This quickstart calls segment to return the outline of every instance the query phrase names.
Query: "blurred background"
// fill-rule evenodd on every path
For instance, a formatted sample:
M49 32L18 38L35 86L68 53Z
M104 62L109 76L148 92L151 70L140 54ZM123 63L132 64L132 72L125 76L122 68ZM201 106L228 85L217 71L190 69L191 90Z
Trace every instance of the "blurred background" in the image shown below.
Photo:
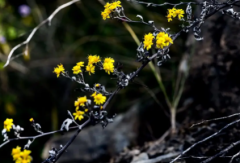
M7 118L14 118L14 123L24 127L23 136L36 135L28 120L32 118L41 125L44 132L55 130L59 129L63 121L68 118L67 110L74 111L74 102L77 97L86 94L75 90L81 86L63 77L57 78L52 69L61 62L70 73L73 66L80 61L86 61L89 54L96 54L102 57L111 57L122 64L122 70L127 73L135 71L141 64L136 61L136 53L137 45L128 29L126 24L114 19L102 20L101 14L105 0L82 1L60 11L53 19L51 26L45 25L38 30L29 44L18 49L13 56L17 56L27 51L27 55L21 55L12 61L8 67L3 68L7 56L12 48L26 39L33 28L43 21L59 6L68 0L21 0L17 1L11 0L0 0L0 107L1 111L0 118L2 122ZM201 59L191 57L203 49L202 42L195 48L195 41L185 33L174 42L170 49L171 60L163 64L161 70L157 67L147 67L142 71L137 79L126 88L121 91L111 102L107 109L110 114L126 115L133 106L137 107L137 114L130 115L138 117L138 125L134 129L135 137L126 144L130 148L136 146L142 146L147 142L157 140L170 128L169 109L166 100L166 96L180 111L177 118L178 126L206 118L223 115L227 112L232 113L227 109L221 108L221 100L217 104L218 96L214 98L216 91L211 91L211 81L220 79L213 75L216 72L226 71L212 63L218 62L217 52L211 53L216 47L214 43L220 45L219 41L221 36L213 35L214 40L209 44L215 48L205 49L209 55L200 54ZM178 20L168 23L166 17L168 7L148 7L134 3L122 1L125 13L130 19L138 19L135 15L142 15L145 20L154 20L157 27L171 28L171 33L177 32L183 24ZM92 75L85 74L85 80L92 85L97 82L105 85L108 91L114 91L116 84L114 77L99 71ZM42 159L44 144L55 135L38 139L30 147L34 161L39 163ZM1 157L1 162L8 163L12 162L11 149L17 146L23 147L28 142L23 140L10 143L0 149ZM141 42L145 33L152 32L152 28L142 24L128 24ZM109 162L110 154L104 153L105 157L98 160L98 156L93 158L100 162ZM213 19L219 24L220 28L223 33L223 23L226 19ZM230 74L234 76L239 67L235 66ZM196 111L201 111L204 107L207 114L196 114ZM192 63L194 68L189 78L189 68ZM153 3L163 3L163 0L152 0ZM238 95L238 83L234 87ZM235 57L228 57L227 62ZM0 123L0 128L2 128L4 123ZM230 103L228 98L226 106ZM229 75L224 79L229 79ZM178 1L172 0L173 3Z

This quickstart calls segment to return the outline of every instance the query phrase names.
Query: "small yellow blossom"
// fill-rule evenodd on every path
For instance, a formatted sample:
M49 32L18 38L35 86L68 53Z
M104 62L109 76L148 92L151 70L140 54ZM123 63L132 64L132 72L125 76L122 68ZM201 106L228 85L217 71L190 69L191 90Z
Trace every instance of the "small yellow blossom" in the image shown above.
M97 63L101 61L100 57L96 55L89 55L88 58L88 64L91 65Z
M4 122L4 130L5 128L8 133L12 128L13 124L13 119L9 119L7 118Z
M103 106L101 106L100 108L102 111L103 107Z
M114 65L111 63L103 63L103 68L105 71L105 72L109 74L114 72Z
M117 8L117 7L121 7L120 3L121 5L121 2L119 1L115 1L117 2L113 2L108 8L111 10L113 10Z
M144 36L144 43L143 41L144 45L144 49L145 47L148 51L149 50L153 44L153 41L154 37L152 33L150 33Z
M156 42L156 47L159 48L163 49L164 47L165 46L166 46L164 38L159 38Z
M77 111L79 108L79 106L85 106L86 101L87 103L87 98L85 95L84 97L80 97L76 100L78 101L75 101L74 105L76 108Z
M73 70L73 74L78 74L82 72L81 67L84 67L84 62L78 62L76 66L74 66L72 70Z
M115 12L115 9L118 7L122 7L121 4L121 2L119 1L115 1L117 2L110 3L106 3L104 7L105 9L101 14L103 18L103 20L107 20L105 19L110 18L110 14L113 12Z
M156 37L156 39L160 39L159 38L165 37L166 34L163 32L159 32Z
M162 50L165 46L169 46L170 43L173 44L173 41L171 37L170 38L168 34L163 32L159 32L156 37L156 48L161 48Z
M12 154L10 154L14 157L13 158L14 161L22 157L21 156L20 154L21 152L21 147L17 146L17 147L12 149Z
M84 67L84 62L79 62L78 61L77 66Z
M92 72L93 75L95 72L95 66L91 64L88 64L86 67L86 71L90 73L89 74L90 76Z
M173 15L169 14L166 16L168 20L168 22L172 21L172 16Z
M107 57L109 58L105 58L104 61L104 63L114 63L115 62L113 58Z
M30 163L32 161L32 157L30 156L31 152L30 150L26 150L26 149L23 151L21 151L21 147L17 146L17 147L12 149L12 153L13 159L15 162L16 163Z
M104 103L106 100L106 96L104 96L100 93L94 96L93 95L94 98L94 102L97 104L95 105L100 105Z
M55 75L56 73L58 78L60 74L65 72L65 70L62 64L61 64L59 65L57 66L59 67L55 67L53 73L54 71Z
M81 67L77 65L75 66L74 66L72 70L73 70L73 74L78 74L82 72Z
M77 112L73 113L73 116L75 116L74 120L75 119L76 120L77 118L80 122L84 117L83 114L84 116L84 112L82 111L75 111Z
M28 150L25 149L24 151L20 153L20 154L22 158L22 163L30 163L32 161L32 157L30 156L29 156L31 152L32 151Z
M96 96L96 92L95 92L90 96L95 97Z
M101 14L103 18L103 20L107 20L105 19L110 18L110 16L111 10L107 9L105 9Z
M88 109L83 110L86 112L88 112Z
M184 11L185 10L179 9L178 9L175 11L176 17L177 15L179 20L183 18L184 16L183 17Z
M96 86L94 87L100 87L100 84L98 83L94 85Z
M32 118L31 117L29 121L32 122L35 120Z
M165 41L166 47L167 45L168 47L169 43L173 44L173 42L172 38L167 35L166 37L165 35Z
M183 16L184 14L184 10L180 9L172 8L173 9L168 9L168 15L166 16L168 20L168 22L172 21L172 18L174 18L178 16L178 18L179 20L183 18L185 16Z

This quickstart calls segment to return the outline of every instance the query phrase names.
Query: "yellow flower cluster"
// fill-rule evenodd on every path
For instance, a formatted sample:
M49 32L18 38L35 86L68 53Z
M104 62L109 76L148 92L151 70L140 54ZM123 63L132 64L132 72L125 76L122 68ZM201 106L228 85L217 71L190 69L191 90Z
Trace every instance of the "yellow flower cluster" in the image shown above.
M84 117L83 114L84 116L84 112L79 110L76 110L75 114L74 112L73 115L74 116L76 117L74 119L76 120L77 118L80 122Z
M73 70L73 74L78 74L82 72L81 67L84 67L84 62L79 62L75 65L77 66L74 66L72 70Z
M103 20L107 20L105 19L110 18L110 15L113 11L114 13L114 10L118 7L122 7L120 4L122 3L119 1L115 1L117 2L110 3L106 3L106 5L104 7L105 9L101 14L103 18Z
M30 155L31 151L30 150L26 150L26 149L22 151L21 152L21 147L17 146L17 147L12 149L12 153L13 159L15 162L16 163L30 163L32 161L32 157Z
M109 57L110 58L105 58L103 65L103 70L104 68L105 72L109 74L114 72L114 61L115 63L114 59Z
M160 49L160 48L162 49L170 44L170 43L173 44L173 41L171 37L170 38L168 34L163 32L159 32L156 37L156 48ZM144 36L144 38L143 45L144 43L144 48L148 50L152 47L153 43L154 36L152 36L154 35L150 33Z
M58 78L60 74L65 72L65 70L62 64L61 64L59 65L57 66L59 67L55 67L53 72L57 75Z
M172 9L168 9L168 15L166 17L168 18L168 22L172 21L172 18L174 18L178 16L178 18L179 20L183 18L184 16L183 17L184 11L185 10L173 8Z
M86 102L87 102L87 97L85 96L83 97L79 97L75 103L74 104L76 108L76 112L74 113L73 114L74 118L75 116L75 120L78 119L79 121L83 119L84 117L84 113L88 111L88 109L84 109L84 111L79 110L80 105L82 107L84 107Z
M143 41L144 45L144 49L145 47L148 51L149 50L153 44L153 41L154 37L152 33L150 33L144 36L144 43Z
M13 119L9 119L7 118L4 122L4 130L5 128L8 133L12 128L13 124Z
M94 103L95 101L96 105L103 105L101 104L105 103L106 99L106 96L104 96L100 93L97 94L95 91L91 96L94 98Z
M96 55L89 55L88 58L88 65L86 67L86 71L90 73L89 74L90 76L92 72L93 75L95 72L95 68L94 64L95 64L101 61L100 57Z
M85 95L84 97L80 97L76 100L78 101L75 101L74 106L75 104L76 110L78 110L80 106L85 106L86 101L87 103L87 98Z
M159 32L156 37L156 47L159 48L163 49L164 47L169 45L170 43L173 44L173 40L169 36L168 34L163 32Z

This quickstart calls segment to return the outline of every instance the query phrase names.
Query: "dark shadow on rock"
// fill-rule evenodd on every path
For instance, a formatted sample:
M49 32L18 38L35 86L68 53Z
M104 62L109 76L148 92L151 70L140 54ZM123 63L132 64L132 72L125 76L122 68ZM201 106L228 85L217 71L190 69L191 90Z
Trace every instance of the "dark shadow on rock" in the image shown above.
M129 111L124 114L117 115L113 123L109 124L104 130L101 125L91 126L82 130L79 135L75 140L70 146L65 154L64 153L57 163L74 163L93 162L99 159L109 161L110 157L111 157L119 153L125 148L134 142L137 136L138 125L139 123L138 109L138 105L134 105ZM53 147L59 148L60 144L65 145L75 132L70 132L62 136L58 136L51 139L46 143L43 154L42 158L48 158L48 151Z

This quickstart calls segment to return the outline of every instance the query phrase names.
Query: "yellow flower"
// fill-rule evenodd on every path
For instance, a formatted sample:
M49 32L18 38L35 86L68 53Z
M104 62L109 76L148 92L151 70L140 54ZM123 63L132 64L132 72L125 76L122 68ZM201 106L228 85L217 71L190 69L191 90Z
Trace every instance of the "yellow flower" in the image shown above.
M72 67L74 68L72 69L74 74L78 74L82 72L81 67L84 67L84 62L78 62L76 66Z
M88 109L83 110L86 112L88 112Z
M173 41L171 37L169 37L166 33L165 39L165 43L167 47L169 44L169 43L173 44Z
M173 15L169 14L166 16L168 20L168 22L172 21L172 16Z
M156 39L158 39L164 37L165 37L166 33L162 32L159 32L156 37Z
M184 17L183 14L184 14L184 10L180 9L178 9L175 11L176 17L177 15L179 20L180 19Z
M103 20L107 20L105 19L110 18L110 16L111 10L107 9L105 9L101 14L103 18Z
M16 163L30 163L32 161L32 157L30 155L31 151L30 150L26 150L26 149L23 151L21 151L21 147L17 146L17 147L12 149L12 153L13 159L15 162Z
M84 116L84 112L82 111L76 111L76 113L72 113L74 114L72 115L76 117L74 119L76 120L77 118L80 122L84 117L83 114Z
M176 13L175 13L177 9L175 8L171 8L173 9L168 9L168 14L174 17L176 17Z
M59 65L57 66L59 67L55 67L53 72L57 74L57 76L58 78L60 74L65 72L63 71L65 70L62 64L61 64Z
M77 65L75 66L74 66L72 70L73 70L73 74L78 74L82 72L81 67Z
M95 97L96 96L96 92L95 92L90 96Z
M105 8L109 8L111 5L112 4L107 2L104 7Z
M5 128L8 133L12 128L13 124L13 119L9 119L7 118L4 122L4 130Z
M74 105L76 108L77 111L79 108L79 106L85 106L86 101L87 103L87 98L85 95L84 97L80 97L76 100L78 101L75 101Z
M28 150L25 149L24 151L20 153L20 154L22 158L22 163L30 163L32 161L32 157L30 156L29 156L31 152L32 151Z
M95 55L89 55L88 58L88 65L93 65L91 64L97 63L101 61L99 56Z
M98 83L94 85L96 86L94 87L100 87L100 84Z
M109 58L105 58L104 61L104 63L114 63L115 62L113 58L107 57Z
M21 157L20 152L21 154L21 147L17 146L17 147L12 149L12 154L10 154L14 157L13 158L14 161L20 158Z
M94 102L97 104L95 105L100 105L104 103L106 100L106 96L104 96L100 93L94 96L93 95L94 98Z
M184 11L185 10L173 8L172 9L168 9L168 15L166 17L168 18L168 22L172 21L172 18L176 18L174 17L178 16L178 19L182 19L184 16L183 17Z
M117 8L117 7L121 7L120 3L121 5L121 2L119 1L115 1L117 2L113 2L109 7L110 10L113 10Z
M156 40L156 47L158 48L162 48L160 49L164 48L164 47L169 45L169 43L173 44L173 41L171 37L170 38L168 34L163 32L159 32L156 37L157 42Z
M153 41L154 37L152 33L150 33L144 36L144 43L143 41L144 45L144 49L145 47L148 51L149 50L153 44Z
M105 19L110 18L110 14L115 11L116 8L118 7L122 7L120 4L122 3L119 1L115 1L117 2L110 3L106 3L104 7L105 9L101 14L103 18L103 20L107 20Z
M31 117L29 121L32 122L35 120L32 118Z
M77 66L84 67L84 62L79 62L78 61Z
M161 48L162 49L165 45L166 47L165 40L164 38L163 38L159 38L156 42L156 46L157 48Z
M95 72L95 66L91 65L93 64L88 64L86 67L86 71L90 73L89 74L90 76L92 72L93 75Z
M103 68L105 71L105 72L109 74L114 72L114 65L111 63L103 63Z

